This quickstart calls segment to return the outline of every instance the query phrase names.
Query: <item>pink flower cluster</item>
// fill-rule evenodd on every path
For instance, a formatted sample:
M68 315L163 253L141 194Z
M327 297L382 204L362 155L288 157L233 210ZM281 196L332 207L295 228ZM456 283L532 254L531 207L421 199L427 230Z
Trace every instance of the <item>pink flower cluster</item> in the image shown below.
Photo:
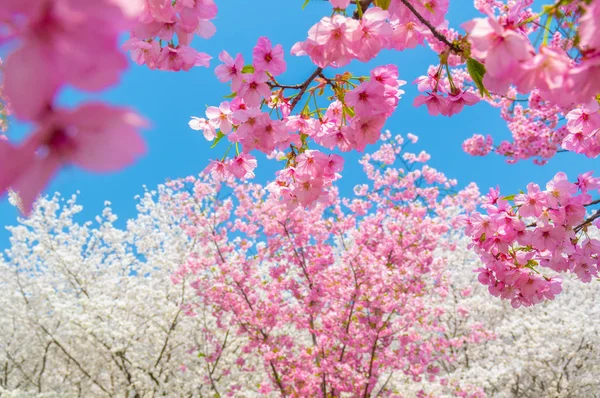
M253 171L257 166L257 161L253 155L246 153L241 153L233 158L225 160L213 160L205 170L206 173L210 172L214 181L226 181L232 176L233 176L239 179L255 178Z
M464 83L469 80L468 74L456 71L453 76L443 73L442 65L435 67L431 67L427 76L421 76L414 81L417 85L419 92L426 92L426 94L416 97L413 103L415 107L426 105L430 115L435 116L439 115L450 116L460 113L463 109L465 105L470 106L474 105L480 101L480 97L473 92L473 88L467 87Z
M487 18L478 18L464 24L472 56L485 63L484 87L493 94L487 99L493 105L502 107L502 116L507 122L514 139L513 143L504 140L495 151L505 156L512 162L533 157L538 164L543 164L561 148L595 158L600 151L596 132L597 96L600 91L600 49L597 18L600 13L600 5L595 1L578 9L577 3L553 5L537 17L527 8L531 1L517 1L508 5L495 1L476 2L477 7L487 14ZM583 129L571 122L566 126L559 122L569 113L571 118L579 118L582 113L591 116L592 121ZM544 36L543 44L536 49L531 43L528 36L542 24L546 26L540 34ZM518 104L518 93L528 95L528 108ZM500 12L498 17L491 15L491 8ZM530 23L538 20L537 24ZM576 35L579 39L574 41Z
M270 155L290 151L287 155L283 153L283 159L287 160L286 168L278 174L277 182L270 188L291 204L310 205L320 197L342 169L343 163L340 157L308 149L310 139L325 148L346 151L353 149L363 151L367 145L375 143L379 138L386 119L393 113L403 92L399 87L406 82L399 80L397 66L387 65L373 69L369 78L357 78L361 83L357 85L350 74L337 75L333 80L315 74L303 84L295 86L282 85L275 78L287 70L281 45L274 45L265 37L260 37L253 51L252 64L245 66L243 56L239 54L234 58L224 51L218 57L224 63L216 68L215 73L221 82L231 82L233 100L222 102L219 107L208 107L205 118L193 117L189 124L192 129L202 131L207 140L220 140L225 137L230 143L229 149L235 146L236 156L233 162L222 160L214 160L207 169L224 181L232 174L237 177L248 178L253 176L251 171L256 165L255 158L248 155L253 149ZM312 110L311 96L317 104L316 96L322 96L327 86L332 89L334 98L325 109L318 105ZM305 91L310 96L299 114L292 113ZM290 90L300 90L294 98L284 95ZM313 79L318 79L317 86L309 87Z
M520 0L507 3L494 0L477 0L474 5L487 17L477 18L462 25L469 35L461 36L444 26L436 26L428 38L430 47L439 54L441 65L431 66L427 75L419 77L415 82L423 95L415 98L414 106L426 105L431 115L452 115L461 111L465 105L473 105L483 98L494 106L500 107L513 137L513 142L504 141L494 150L512 162L523 159L535 158L534 162L542 165L562 148L595 157L598 151L595 129L571 132L561 121L571 110L576 112L598 99L594 98L600 91L600 48L597 37L599 6L596 1L577 9L578 2L567 4L559 2L538 15L532 13L530 0ZM543 44L535 49L528 37L543 24ZM467 70L450 68L460 66L467 62ZM474 85L481 91L482 97L474 94ZM517 98L519 94L527 95L528 99ZM394 4L399 2L392 1L389 12L392 12ZM528 107L521 105L520 101L528 102ZM490 152L475 151L478 155ZM575 41L576 36L582 40Z
M338 173L343 169L344 159L338 155L333 154L328 155L316 150L307 150L295 157L295 166L277 172L277 179L267 187L268 190L284 200L292 207L299 205L303 207L312 205L320 199L323 200L328 196L327 192L331 189L332 182L341 177Z
M585 154L588 157L597 157L600 153L600 115L599 111L600 107L597 101L592 101L590 104L581 106L570 111L566 116L567 122L566 127L568 131L567 136L563 139L562 146L565 149L573 152Z
M592 224L600 212L586 219L586 207L597 203L590 194L600 187L600 178L593 178L590 172L580 175L576 183L569 182L565 173L559 172L546 186L546 190L541 190L537 184L529 183L526 193L504 198L500 197L498 190L491 190L483 207L488 214L472 213L467 220L466 233L473 239L472 245L486 266L477 270L479 281L488 287L491 294L511 301L513 307L534 305L546 299L552 300L561 290L561 279L555 275L551 277L542 274L542 268L560 273L574 273L584 282L589 282L594 277L598 277L598 269L600 262L600 240L590 237L591 229L597 230L597 225Z
M448 218L437 213L457 204L455 196L440 197L443 190L453 184L443 175L427 166L409 171L393 167L394 161L402 159L402 138L385 133L385 141L377 151L364 157L362 163L371 183L356 188L356 197L340 198L334 187L314 208L289 207L267 188L257 184L215 184L207 174L200 179L188 178L170 182L162 200L170 202L187 235L206 249L202 255L192 255L175 274L175 283L187 281L196 292L197 297L216 319L216 328L207 328L204 334L237 336L235 370L241 374L264 375L257 389L260 394L296 395L310 397L341 396L400 396L384 384L390 372L403 373L415 382L436 380L441 372L440 361L453 361L453 351L465 343L485 340L488 335L480 326L452 338L442 320L445 310L440 304L448 293L449 278L443 277L446 263L433 255L450 227ZM327 155L308 150L296 157L295 174L312 174L326 166ZM208 364L218 361L222 352L222 339L215 338L202 353ZM218 196L219 185L227 185L233 190L225 200ZM239 395L241 384L219 392L229 396ZM196 300L183 305L193 309ZM221 377L218 369L213 377Z
M375 57L379 52L390 41L393 31L391 25L387 20L389 13L377 7L367 9L360 21L337 13L331 17L324 17L308 31L308 40L296 44L292 50L293 55L308 55L314 64L322 68L330 66L337 67L346 66L352 59L358 59L365 62Z
M188 70L195 66L203 66L208 67L211 58L208 54L200 52L189 46L195 34L206 39L213 36L217 28L209 21L217 16L217 7L213 0L144 0L143 8L138 18L138 22L131 31L131 38L125 43L124 48L132 51L132 59L139 65L145 64L151 69L167 70L172 71Z
M507 19L498 19L491 15L484 18L477 18L463 25L468 34L472 55L483 62L486 67L484 82L487 89L498 94L505 94L511 84L515 85L520 93L528 93L534 88L538 88L540 97L557 105L566 106L579 103L586 103L594 98L600 90L600 81L597 77L600 72L600 47L597 40L597 23L592 17L597 14L600 7L597 2L592 2L582 20L577 33L584 39L578 45L583 49L583 56L574 64L566 51L558 40L554 45L542 45L536 53L521 25L524 20L518 21ZM520 16L525 17L521 12Z
M489 134L485 137L479 134L475 134L470 138L464 141L462 146L464 151L469 154L473 156L484 156L488 154L493 148L493 143L492 138Z
M119 34L134 24L137 1L113 0L9 0L3 2L0 12L0 40L14 42L16 49L8 55L4 68L4 93L11 104L11 109L18 118L36 124L35 132L18 146L4 140L0 141L0 195L12 186L20 196L25 213L30 211L32 203L54 173L63 165L73 163L92 171L112 171L129 164L146 149L136 130L144 124L139 116L127 110L99 104L86 104L72 111L55 108L54 101L60 89L68 84L87 91L99 91L116 83L128 63L118 46ZM23 89L35 86L35 90Z
M383 48L401 50L414 47L418 44L423 44L425 38L431 34L418 18L402 4L400 0L391 0L387 11L377 7L368 8L359 20L336 13L332 16L323 18L309 30L307 40L295 44L292 50L293 55L308 55L316 66L323 68L330 66L335 67L343 67L354 59L366 62L374 58ZM420 0L411 2L417 11L436 27L444 22L444 17L448 9L448 0ZM349 2L336 0L331 3L337 9L344 9L349 6Z
M488 101L493 105L501 108L501 117L506 121L513 138L512 142L505 140L500 143L496 149L497 153L506 157L509 163L513 163L519 160L534 158L534 163L541 165L545 164L547 160L555 156L568 132L566 128L560 125L560 121L563 116L563 108L541 98L537 89L532 90L525 106L520 102L515 101L517 94L515 88L510 88L505 98L496 96Z

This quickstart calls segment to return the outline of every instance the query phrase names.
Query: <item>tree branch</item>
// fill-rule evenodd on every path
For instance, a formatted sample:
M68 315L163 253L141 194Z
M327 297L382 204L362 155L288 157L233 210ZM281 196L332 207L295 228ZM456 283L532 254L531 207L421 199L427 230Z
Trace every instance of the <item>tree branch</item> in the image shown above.
M313 72L305 82L300 85L300 89L299 93L295 96L291 103L290 109L290 113L291 113L302 97L308 88L309 86L316 77L323 72L323 68L319 67Z
M305 93L309 86L316 77L322 75L324 68L319 67L308 78L302 84L293 86L287 86L287 88L300 89L299 93L295 96L291 103L290 112L291 113L301 99ZM364 13L371 4L372 4L373 0L359 0L357 7L359 6ZM359 14L358 9L354 12L353 17L355 19L359 19ZM438 33L439 36L444 36Z
M600 209L598 210L597 210L595 214L585 220L574 228L574 232L576 233L583 229L583 227L587 225L592 223L595 220L599 218L600 218Z
M435 27L417 11L411 3L407 0L400 0L417 18L420 22L424 24L431 32L436 39L442 42L448 46L454 53L458 54L462 54L463 50L458 46L447 39L444 35L437 31Z

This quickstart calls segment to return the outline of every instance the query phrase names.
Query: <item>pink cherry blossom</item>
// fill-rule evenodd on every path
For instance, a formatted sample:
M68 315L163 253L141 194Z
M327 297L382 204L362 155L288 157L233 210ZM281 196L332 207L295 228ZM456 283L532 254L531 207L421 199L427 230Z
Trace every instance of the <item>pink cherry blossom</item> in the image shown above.
M192 118L188 124L191 129L198 131L202 131L204 136L206 140L211 141L217 136L215 126L207 120L203 118L196 117L192 117Z
M374 7L368 9L363 15L359 22L359 26L354 30L352 39L353 45L353 51L358 59L364 63L375 57L392 36L392 28L387 20L388 16L388 12L378 7Z
M473 55L485 61L486 69L486 75L496 79L510 79L512 74L518 73L520 67L519 62L528 60L531 56L532 50L531 45L525 36L512 30L506 29L493 17L486 18L477 18L462 25L469 34L468 38L472 46L472 51Z
M53 111L44 118L40 127L18 148L4 141L0 143L5 156L1 160L6 163L0 169L0 192L4 192L8 187L12 187L20 197L25 213L30 213L34 201L53 175L64 165L73 164L93 172L106 172L118 170L130 164L145 152L145 145L137 130L146 124L137 114L125 109L112 108L102 104L86 104L72 111L62 110Z
M414 21L409 21L405 23L402 23L398 20L393 20L391 23L393 30L392 36L390 40L390 45L397 50L401 50L415 48L418 44L423 45L428 32L427 28Z
M437 93L433 92L428 94L415 97L413 104L416 108L417 107L425 104L431 116L436 116L440 114L444 115L448 113L447 108L448 107L447 100L441 95Z
M346 101L348 105L353 106L357 115L364 116L368 116L379 113L385 105L385 89L384 85L378 82L365 82L346 94Z
M331 3L334 8L344 9L348 7L350 3L350 0L330 0Z
M520 92L526 93L537 87L547 98L551 99L556 103L568 103L568 95L565 100L561 100L561 96L565 96L565 92L559 93L557 90L561 89L565 84L567 73L570 67L570 60L564 52L553 49L543 46L538 54L521 64L521 70L516 82L516 85Z
M547 197L544 193L540 191L540 187L534 183L529 183L527 187L527 194L520 194L515 197L515 204L520 206L519 214L524 217L536 217L540 215L547 204Z
M462 146L464 151L469 154L473 156L484 156L488 154L493 148L493 143L492 138L489 134L485 137L479 134L475 134L470 138L464 141Z
M242 81L242 71L244 64L244 60L242 54L237 54L235 60L224 50L219 55L219 60L223 62L223 64L216 67L215 72L219 81L224 82L231 81L231 88L233 92L239 91Z
M379 116L373 116L369 117L357 117L353 119L350 126L344 127L345 133L353 147L359 151L363 151L368 144L374 144L379 139L385 120Z
M480 98L476 95L469 91L460 91L460 90L454 93L450 93L447 97L445 112L440 112L447 116L451 116L457 114L461 112L465 105L471 106L479 102Z
M212 177L215 181L223 181L228 179L231 174L230 168L228 166L224 161L220 160L212 160L209 164L204 170L204 173L210 173Z
M239 89L238 94L245 102L248 106L257 107L260 105L262 98L269 98L270 94L270 89L266 82L268 81L268 77L264 71L257 71L251 74L243 74L244 80Z
M209 67L210 56L204 53L200 53L194 49L188 46L181 45L176 47L169 46L163 47L156 62L157 68L162 70L177 71L183 70L186 71L190 70L193 66L202 66Z
M120 73L127 67L126 57L118 51L117 42L119 30L127 26L128 22L121 8L108 5L104 2L74 2L41 0L27 9L27 14L18 21L23 23L18 32L22 41L16 50L7 57L4 67L4 92L10 98L15 115L20 118L30 120L40 117L51 103L61 85L68 83L85 90L98 91L118 82ZM37 94L33 97L21 88L35 86ZM81 19L78 15L86 16ZM45 73L52 70L51 74Z
M599 25L600 15L600 6L597 2L593 2L586 6L584 15L580 18L579 23L580 23L578 31L580 43L583 47L589 50L595 49L596 51L600 50L600 40L597 33L600 29Z
M225 101L221 103L219 107L208 107L206 111L206 115L209 120L210 124L216 129L220 129L223 134L229 134L232 130L232 114L229 102Z
M272 76L277 76L285 72L286 68L286 64L284 60L284 53L283 48L279 43L273 47L269 39L265 37L260 37L256 45L253 50L253 65L257 71L262 71L269 72Z
M233 158L229 166L230 172L237 178L242 179L255 178L253 171L257 166L257 162L254 156L246 153L243 153Z
M308 33L308 39L300 47L296 47L295 55L308 54L316 65L323 67L332 66L337 67L341 67L346 65L350 62L354 55L351 50L353 43L354 32L358 27L358 22L351 18L347 18L341 15L337 14L330 18L326 17L322 18L320 22L313 26Z

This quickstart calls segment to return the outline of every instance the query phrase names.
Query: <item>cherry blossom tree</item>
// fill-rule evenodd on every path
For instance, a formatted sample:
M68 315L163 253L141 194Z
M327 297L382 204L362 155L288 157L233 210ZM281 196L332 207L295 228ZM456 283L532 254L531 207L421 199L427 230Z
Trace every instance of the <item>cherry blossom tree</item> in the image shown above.
M222 185L230 188L226 196L210 179L223 179L216 169L201 179L189 178L170 182L165 197L184 221L182 229L212 253L204 257L192 255L177 274L189 279L198 296L189 304L210 307L220 330L244 336L246 341L236 362L241 371L253 373L259 368L264 377L257 386L256 394L280 396L402 396L401 384L414 384L426 379L435 380L440 369L437 363L442 360L453 361L448 348L457 342L444 337L445 326L440 321L447 286L442 277L446 264L433 254L454 222L449 209L474 208L479 193L474 185L448 196L455 183L425 163L429 155L406 152L403 138L386 133L382 147L361 161L370 184L355 187L355 197L342 199L334 188L321 195L310 210L279 199L279 183L235 185L233 178L223 180ZM307 162L306 168L316 167L319 162L332 163L331 157ZM259 365L246 363L242 352L259 358ZM215 362L220 356L218 345L211 354ZM394 167L395 162L403 163L405 167ZM249 386L240 386L242 394ZM302 155L312 156L311 150Z

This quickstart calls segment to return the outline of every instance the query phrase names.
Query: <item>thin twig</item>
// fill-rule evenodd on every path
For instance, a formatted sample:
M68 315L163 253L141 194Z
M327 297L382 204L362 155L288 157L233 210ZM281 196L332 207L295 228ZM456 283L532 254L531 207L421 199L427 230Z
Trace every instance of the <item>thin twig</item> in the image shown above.
M595 220L599 218L600 218L600 209L598 210L597 210L595 214L590 217L582 222L582 223L578 225L574 228L574 232L576 233L583 229L583 227L587 225L592 223Z
M411 3L407 0L400 0L417 18L422 23L428 28L436 39L442 42L448 46L454 53L458 54L462 54L463 50L458 46L447 39L444 35L437 31L435 27L416 10Z
M290 113L291 113L304 94L308 88L309 86L316 77L323 72L323 68L319 67L313 72L305 82L301 84L300 90L299 92L294 98L291 103L290 109Z
M279 83L275 81L276 82L267 82L267 83L270 87L271 88L291 89L295 89L297 90L302 88L302 84L292 85L284 85Z
M584 205L585 207L590 206L597 205L595 204L600 204L600 199L596 199L598 200L595 200L591 202L588 204Z
M290 114L303 96L311 83L318 76L325 77L321 75L324 69L320 67L313 72L305 82L300 85L290 86L288 88L299 89L300 91L294 98L291 103L290 110ZM360 7L364 13L374 0L360 0L356 7ZM353 15L353 19L359 19L358 8ZM443 36L438 33L438 35ZM444 36L445 41L447 41ZM434 29L433 27L430 29Z

